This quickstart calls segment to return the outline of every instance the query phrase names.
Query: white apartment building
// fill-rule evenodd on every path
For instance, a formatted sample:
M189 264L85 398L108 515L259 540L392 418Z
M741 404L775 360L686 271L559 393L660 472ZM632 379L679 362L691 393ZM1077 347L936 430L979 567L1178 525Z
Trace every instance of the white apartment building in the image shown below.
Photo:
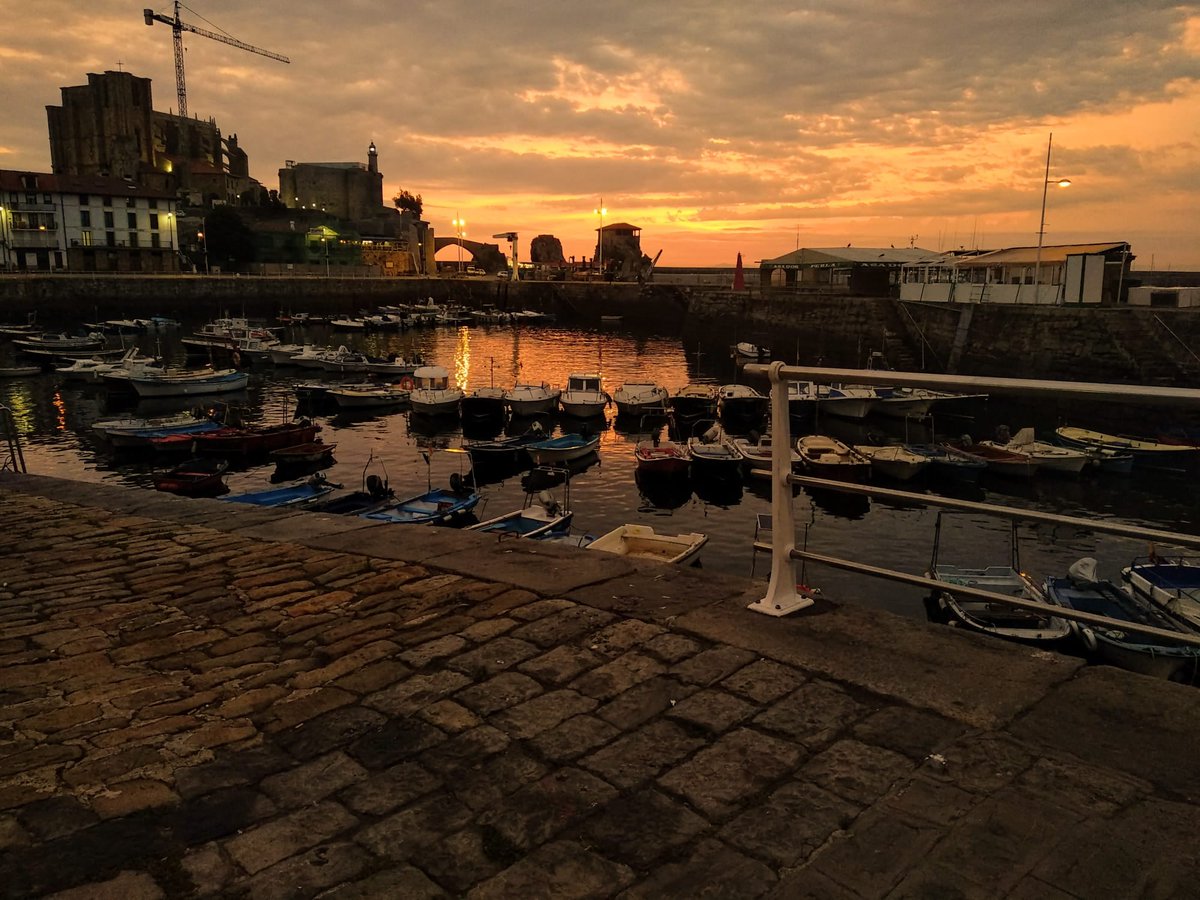
M121 178L61 175L0 169L0 272L140 273L179 273L180 269L176 198L158 189L144 187Z

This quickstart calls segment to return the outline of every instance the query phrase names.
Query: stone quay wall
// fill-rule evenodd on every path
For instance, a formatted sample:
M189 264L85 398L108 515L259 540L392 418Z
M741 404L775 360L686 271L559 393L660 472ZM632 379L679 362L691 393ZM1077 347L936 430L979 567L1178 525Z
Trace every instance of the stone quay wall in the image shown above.
M32 311L49 327L74 327L82 319L166 315L193 319L229 314L271 317L290 311L348 314L382 305L433 301L505 309L528 308L555 314L563 323L593 327L620 316L621 326L679 334L686 342L710 343L709 353L739 340L769 346L773 357L793 363L851 367L864 365L871 351L882 351L892 367L900 370L1189 386L1200 385L1200 311L1125 307L1061 307L903 302L894 299L697 288L680 285L527 281L511 283L489 279L381 278L30 275L0 278L0 321L19 321Z

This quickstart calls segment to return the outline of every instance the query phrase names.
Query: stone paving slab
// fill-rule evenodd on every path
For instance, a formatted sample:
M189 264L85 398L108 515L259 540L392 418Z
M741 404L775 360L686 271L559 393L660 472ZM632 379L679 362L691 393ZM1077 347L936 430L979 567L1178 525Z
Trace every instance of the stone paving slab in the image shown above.
M1199 873L1195 690L1048 656L837 603L780 621L745 611L762 586L559 548L548 554L517 552L482 535L395 526L349 527L335 517L238 509L111 486L2 475L0 496L0 896L73 898L306 897L817 897L821 898L1194 896Z

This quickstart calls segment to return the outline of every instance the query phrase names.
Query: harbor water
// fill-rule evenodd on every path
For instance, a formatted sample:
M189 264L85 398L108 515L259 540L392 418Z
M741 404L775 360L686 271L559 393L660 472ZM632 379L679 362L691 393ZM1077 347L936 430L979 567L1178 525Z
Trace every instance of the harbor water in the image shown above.
M399 332L343 333L321 325L282 334L283 340L362 349L374 355L400 354L446 367L462 389L544 382L563 387L570 372L600 372L609 394L625 382L655 382L673 391L690 382L723 384L746 378L729 353L727 335L698 340L630 331L617 323L590 330L549 325L471 325ZM751 548L761 516L770 512L769 483L748 476L740 483L705 483L697 479L653 484L635 478L634 444L655 434L683 439L663 418L624 423L610 406L604 418L584 422L556 416L545 424L551 430L599 432L599 453L575 466L569 482L549 489L575 512L573 532L598 535L624 523L642 523L666 533L702 532L710 536L701 561L706 570L755 577L765 585L771 561ZM358 490L370 473L385 478L399 498L470 477L470 457L459 451L465 440L495 437L501 425L465 434L458 420L421 419L400 408L386 413L346 415L328 407L299 408L295 385L325 378L324 372L259 364L245 392L216 399L244 408L245 422L272 424L305 414L321 424L323 441L337 445L327 479ZM0 401L15 412L29 472L77 480L117 482L152 490L153 475L172 463L151 454L114 452L90 427L99 419L121 415L157 415L197 406L196 397L146 402L97 384L70 382L51 372L37 376L0 381ZM1196 534L1200 495L1195 473L1140 471L1128 475L1088 474L1075 478L1040 475L1029 481L985 476L976 487L923 480L903 487L994 503ZM841 495L814 495L798 489L794 500L800 545L816 551L921 575L930 560L937 511ZM1060 424L1090 426L1088 420L1063 421L1062 406L995 399L959 403L925 423L873 418L858 423L823 417L807 427L852 442L877 443L882 439L925 441L934 436L990 438L997 426L1035 427L1044 439ZM1019 546L1022 568L1036 578L1062 574L1080 556L1096 557L1103 577L1118 579L1120 567L1148 550L1143 543L1061 526L1021 526ZM924 617L923 591L841 571L811 567L801 577L836 602L867 605L915 617ZM971 515L954 515L942 533L940 561L963 566L1005 565L1010 559L1008 522ZM479 519L522 506L529 490L543 487L518 471L485 476L478 478L485 500ZM133 338L144 351L183 363L181 338L202 322L185 322L181 329ZM267 463L244 466L234 463L225 479L233 493L271 486L276 467ZM522 431L529 423L508 423L509 434ZM405 526L395 526L395 540L405 540Z

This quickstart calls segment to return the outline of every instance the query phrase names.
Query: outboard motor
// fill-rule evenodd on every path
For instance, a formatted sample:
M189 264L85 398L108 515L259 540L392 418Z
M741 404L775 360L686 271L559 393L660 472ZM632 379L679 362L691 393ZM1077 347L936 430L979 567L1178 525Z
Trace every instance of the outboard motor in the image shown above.
M1085 557L1078 560L1069 567L1068 575L1074 584L1081 585L1095 583L1098 568L1096 559L1091 557Z

